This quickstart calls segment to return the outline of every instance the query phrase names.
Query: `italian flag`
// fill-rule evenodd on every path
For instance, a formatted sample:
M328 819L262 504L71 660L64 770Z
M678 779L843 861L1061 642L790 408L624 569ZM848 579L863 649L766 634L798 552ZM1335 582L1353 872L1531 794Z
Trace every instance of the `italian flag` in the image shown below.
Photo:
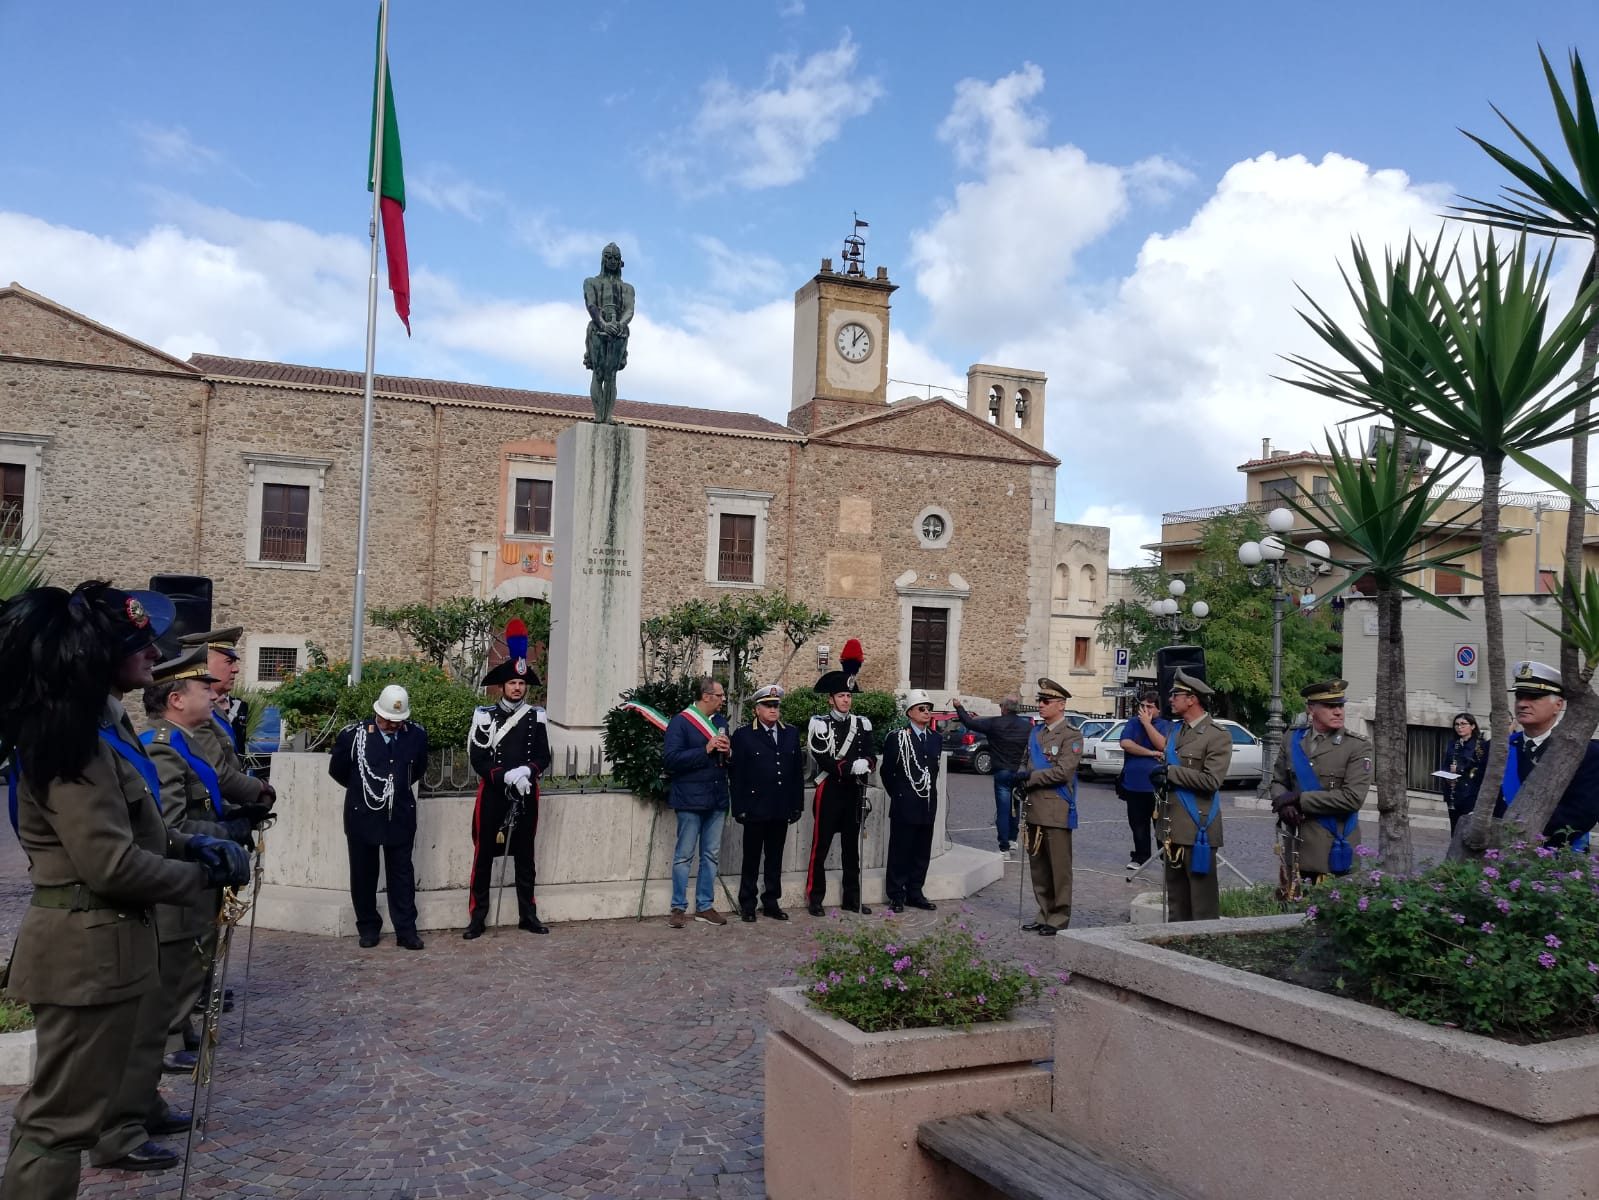
M369 192L375 187L379 189L382 236L388 264L389 286L393 293L395 309L409 334L410 293L404 216L405 200L402 156L392 86L392 75L388 72L386 53L379 47L379 70L383 83L381 179L377 178L378 99L376 78L374 85L373 121L369 157Z

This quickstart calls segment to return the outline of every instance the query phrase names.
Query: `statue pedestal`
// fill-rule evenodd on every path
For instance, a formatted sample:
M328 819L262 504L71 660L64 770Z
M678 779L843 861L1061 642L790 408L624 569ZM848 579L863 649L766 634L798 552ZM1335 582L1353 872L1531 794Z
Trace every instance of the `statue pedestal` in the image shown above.
M639 428L579 422L558 434L553 526L555 547L546 704L554 774L566 774L570 754L577 772L588 773L598 761L605 714L618 703L620 693L639 683L639 632L643 562L643 516L647 433Z

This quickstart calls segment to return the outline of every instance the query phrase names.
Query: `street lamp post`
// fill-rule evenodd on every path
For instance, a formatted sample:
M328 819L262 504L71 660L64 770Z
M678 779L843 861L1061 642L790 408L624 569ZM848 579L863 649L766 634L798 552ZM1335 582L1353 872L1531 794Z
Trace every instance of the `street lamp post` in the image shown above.
M1309 563L1298 566L1287 561L1288 546L1283 537L1293 528L1294 516L1291 510L1279 507L1268 513L1266 523L1271 532L1259 542L1247 541L1238 546L1237 555L1254 586L1271 586L1273 612L1271 689L1268 717L1263 738L1262 777L1257 794L1264 795L1269 792L1277 755L1280 751L1287 726L1283 718L1281 671L1283 617L1289 600L1288 585L1303 589L1302 607L1313 603L1314 596L1310 589L1319 575L1328 572L1329 545L1319 539L1308 542L1304 551L1312 557Z
M1180 579L1172 579L1168 584L1169 597L1151 602L1147 608L1156 624L1173 633L1192 632L1198 629L1211 612L1208 603L1202 600L1193 601L1188 614L1182 614L1180 600L1186 591L1186 583Z

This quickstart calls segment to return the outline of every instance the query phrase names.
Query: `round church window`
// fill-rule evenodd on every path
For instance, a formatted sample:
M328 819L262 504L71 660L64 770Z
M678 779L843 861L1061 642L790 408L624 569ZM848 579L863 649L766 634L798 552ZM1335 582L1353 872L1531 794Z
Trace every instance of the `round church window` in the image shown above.
M942 539L945 529L945 523L942 517L935 514L925 517L922 523L922 535L924 540L931 542L936 542Z
M921 549L943 549L949 544L952 532L952 523L948 513L940 507L930 506L919 513L913 528L917 536Z

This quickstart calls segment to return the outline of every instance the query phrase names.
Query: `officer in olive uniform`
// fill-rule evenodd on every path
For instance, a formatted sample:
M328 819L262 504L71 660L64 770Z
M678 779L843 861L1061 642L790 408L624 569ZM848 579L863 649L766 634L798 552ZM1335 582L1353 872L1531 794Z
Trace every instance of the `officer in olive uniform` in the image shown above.
M1308 726L1291 731L1277 753L1273 769L1273 811L1277 813L1285 868L1313 881L1327 874L1346 875L1354 866L1353 848L1361 841L1357 817L1370 789L1373 771L1372 746L1366 738L1343 728L1347 681L1339 679L1319 682L1300 690L1306 702Z
M207 889L191 905L157 904L152 909L160 947L160 988L148 991L141 1004L137 1037L128 1055L121 1088L113 1098L99 1140L89 1156L92 1166L112 1165L153 1136L181 1132L190 1126L190 1113L172 1109L154 1085L161 1068L192 1070L195 1057L184 1049L184 1031L209 969L216 942L220 889ZM205 649L193 646L186 652L153 668L154 685L144 689L143 701L152 726L139 737L157 771L162 818L176 834L223 838L249 846L253 827L247 815L231 812L225 818L213 771L188 748L185 733L208 719L211 705Z
M207 670L217 681L211 684L213 709L208 720L193 731L188 740L198 755L210 764L217 774L225 803L238 806L275 803L275 792L269 783L246 774L239 751L240 742L234 727L223 713L234 681L239 673L236 644L243 631L241 626L180 637L180 646L190 647L204 645L207 651Z
M336 738L328 773L345 789L344 822L350 866L350 890L361 948L376 947L383 923L376 904L380 851L383 857L388 908L397 946L413 951L425 948L418 932L412 852L416 832L417 806L414 791L426 771L429 739L422 724L410 720L409 696L404 686L387 685L373 704L373 716L346 726Z
M483 935L490 913L491 874L496 856L511 855L520 930L546 935L550 930L540 919L536 907L534 855L539 803L538 778L551 763L545 709L527 702L528 688L539 681L527 658L527 634L517 619L506 630L511 657L484 676L483 687L499 685L503 691L499 703L476 708L469 734L469 761L480 779L472 820L473 860L469 891L469 924L461 936L470 941Z
M1223 847L1222 801L1219 794L1231 765L1232 737L1208 715L1206 707L1214 690L1203 681L1178 668L1169 694L1175 729L1168 732L1164 763L1151 774L1158 797L1156 819L1161 843L1169 919L1175 922L1219 918L1219 891L1214 853Z
M850 712L856 688L842 670L823 673L814 689L829 699L828 713L811 717L805 739L814 764L813 834L806 881L807 911L814 917L823 916L826 891L825 861L836 836L841 842L841 909L867 915L872 909L861 901L859 852L861 828L870 809L866 797L870 774L878 762L870 719Z
M211 688L213 707L220 726L227 731L235 751L242 755L246 749L248 724L248 704L231 693L240 671L237 643L243 632L242 625L182 636L178 640L180 651L204 645L208 652L208 668L213 677Z
M1077 827L1076 778L1083 747L1082 731L1065 718L1065 705L1072 693L1051 679L1039 678L1037 700L1042 723L1033 727L1023 761L1025 800L1025 846L1031 865L1031 875L1038 911L1036 919L1021 928L1049 937L1070 926L1073 878L1072 831Z
M25 592L0 610L0 672L11 694L0 698L0 742L14 741L22 768L18 785L18 829L34 890L21 922L6 985L12 997L33 1006L38 1051L33 1083L17 1102L0 1200L70 1200L78 1194L81 1152L95 1145L110 1103L122 1086L144 996L159 985L159 947L148 906L160 902L192 904L207 887L241 883L249 878L248 857L232 843L178 833L163 823L157 801L159 779L120 702L122 693L152 684L156 639L172 621L172 602L154 593L123 592L94 582L68 593L48 587ZM94 728L77 729L77 709L50 703L40 686L80 693L92 687L111 689ZM146 1141L107 1166L141 1171L175 1166L180 1157L168 1148ZM47 755L48 742L68 765L43 780L28 769ZM40 732L18 719L19 705L43 713L59 726ZM110 629L113 640L103 661L78 649ZM82 733L93 743L80 765L70 760ZM144 1094L154 1091L160 1071L157 1057Z

